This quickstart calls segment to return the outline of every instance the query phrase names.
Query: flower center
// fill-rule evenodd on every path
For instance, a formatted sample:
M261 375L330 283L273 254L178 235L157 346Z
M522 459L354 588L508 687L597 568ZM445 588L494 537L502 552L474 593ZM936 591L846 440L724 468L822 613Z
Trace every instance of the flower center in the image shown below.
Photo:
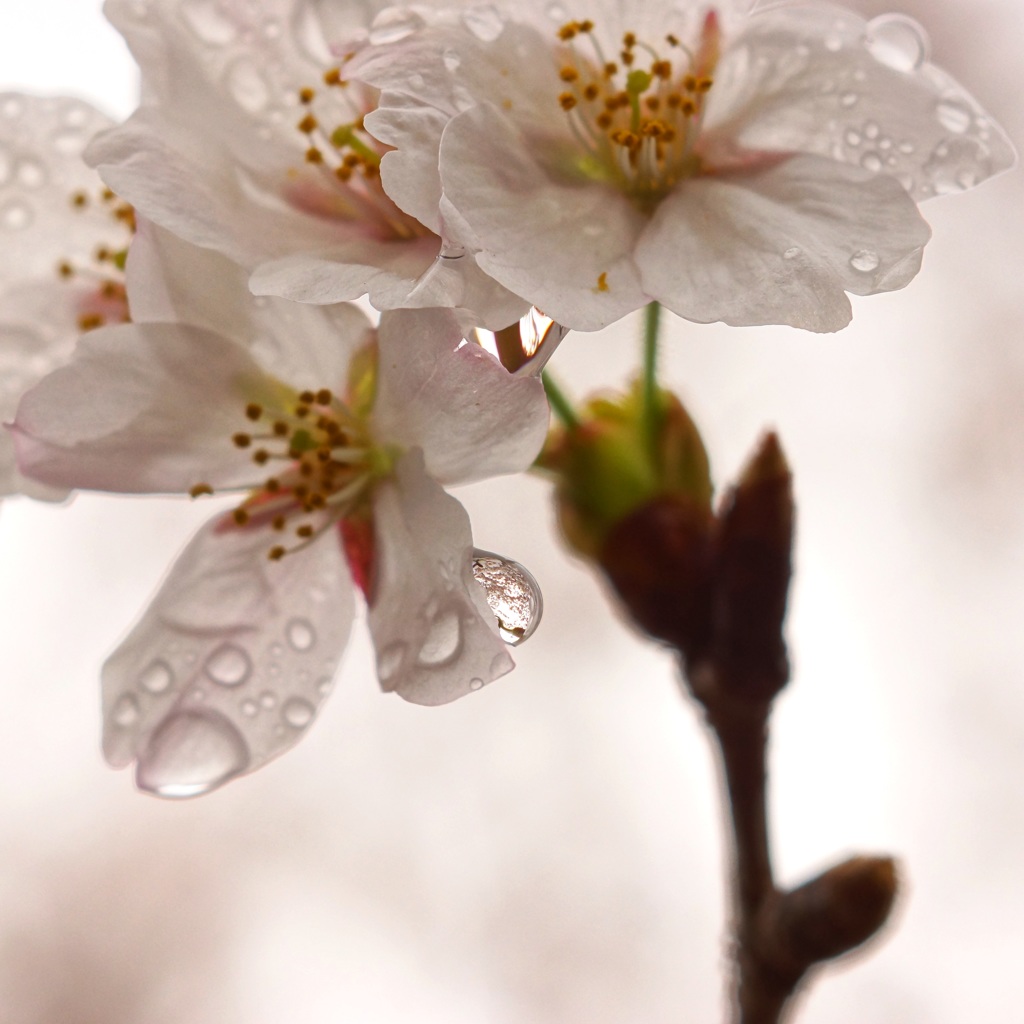
M100 244L95 247L90 261L82 262L65 259L59 262L56 269L60 278L76 286L75 305L78 327L83 333L111 323L124 323L130 321L124 274L129 244L136 228L135 210L131 205L121 200L111 190L104 188L94 198L84 191L74 192L70 198L72 209L83 213L91 207L97 206L108 214L122 237L122 245Z
M649 211L681 180L701 173L701 160L695 149L718 56L720 32L716 13L710 10L704 21L697 47L691 50L674 35L664 36L664 53L627 31L623 36L617 61L608 59L594 33L593 21L571 21L559 27L559 77L566 87L557 98L579 147L571 170L585 178L609 181L630 195L642 209Z
M305 163L317 172L321 187L311 191L301 185L292 190L291 199L300 207L316 214L363 224L370 233L383 240L408 240L432 234L422 224L399 209L383 190L380 179L380 159L389 149L373 138L363 127L363 118L374 106L365 87L358 87L360 95L354 98L348 81L342 77L341 65L327 70L321 77L326 90L305 87L299 90L299 99L306 111L296 126L306 138Z
M305 547L336 524L349 518L361 519L369 516L368 498L373 482L393 469L394 453L374 445L364 421L326 387L315 391L291 392L293 400L272 410L257 402L247 403L243 414L253 427L233 434L230 441L239 449L251 449L251 462L260 467L280 467L249 488L248 497L230 514L238 527L267 527L281 535L281 542L268 547L268 557L274 561ZM215 493L210 485L201 482L189 489L192 497Z

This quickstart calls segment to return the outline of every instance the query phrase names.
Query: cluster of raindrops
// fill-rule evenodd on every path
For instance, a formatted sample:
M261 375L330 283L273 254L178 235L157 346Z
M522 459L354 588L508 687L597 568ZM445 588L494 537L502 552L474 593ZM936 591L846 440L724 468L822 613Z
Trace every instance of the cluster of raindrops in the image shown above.
M317 633L310 619L294 615L283 624L284 642L274 641L256 658L240 639L223 639L199 658L191 645L172 643L163 656L150 660L135 678L134 686L119 695L108 710L108 721L115 744L120 735L153 728L137 757L136 780L140 788L164 797L189 797L208 792L289 747L313 721L320 702L331 691L334 663L320 665L316 659Z

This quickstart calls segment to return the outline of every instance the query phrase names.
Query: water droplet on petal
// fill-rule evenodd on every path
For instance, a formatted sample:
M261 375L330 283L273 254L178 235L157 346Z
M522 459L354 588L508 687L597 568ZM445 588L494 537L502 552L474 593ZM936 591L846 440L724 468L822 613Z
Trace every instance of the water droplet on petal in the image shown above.
M136 770L136 784L141 789L166 798L185 798L207 793L245 771L249 763L248 749L238 729L222 714L208 710L190 710L176 713L165 720L152 735L138 759Z
M277 696L273 692L268 690L260 694L259 701L260 705L267 710L273 710L277 705Z
M419 664L430 667L441 666L451 661L458 655L462 645L462 627L458 612L450 607L440 611L433 617L426 637L417 656Z
M137 700L133 694L123 694L114 704L110 715L111 721L117 726L124 728L134 725L139 720L139 708Z
M11 230L22 230L26 228L32 223L34 215L30 206L21 200L10 200L0 208L0 223L5 228Z
M856 131L850 128L845 134L844 139L847 145L851 147L855 147L859 146L862 140L860 134Z
M231 687L241 685L250 677L252 664L248 654L240 647L232 643L224 643L215 649L206 660L204 668L206 675L217 684Z
M969 129L972 119L972 112L966 105L954 100L947 99L939 102L936 107L936 114L941 125L948 131L958 134L963 134Z
M865 43L869 51L878 62L897 71L910 72L920 67L928 57L929 43L924 29L913 19L899 14L888 14L874 18L867 26Z
M241 701L240 708L244 716L251 718L254 717L258 714L259 709L257 703L250 699Z
M291 647L298 652L307 652L315 645L316 636L313 626L306 619L296 618L289 621L286 627L286 637Z
M880 133L879 125L873 121L866 121L863 127L864 137L870 140L874 140L878 138Z
M423 18L415 12L406 8L389 8L381 12L374 21L369 34L369 41L375 45L384 45L398 42L410 35L425 24Z
M455 50L448 48L442 53L442 60L446 70L453 73L458 70L461 64L461 59L459 55Z
M842 107L849 108L855 105L858 101L860 97L857 93L851 91L842 94L839 101Z
M404 661L405 653L405 645L401 642L395 642L384 648L379 654L377 660L378 677L381 683L386 683L395 676Z
M542 615L543 605L541 590L533 575L520 564L495 553L475 550L473 556L473 571L475 579L482 587L491 610L498 622L499 634L506 643L515 646L529 638L538 626Z
M47 182L47 174L45 168L37 160L24 159L19 162L17 169L17 177L20 184L27 188L32 189L38 188Z
M800 255L801 249L796 246L785 249L782 257L787 260L791 260Z
M329 676L325 676L318 680L316 687L318 693L322 696L326 696L331 690L333 686L333 679Z
M548 4L545 8L546 15L552 20L558 22L562 22L566 21L568 16L566 9L562 3L557 0Z
M166 692L173 682L174 674L169 664L161 658L152 662L144 669L139 678L138 684L141 689L151 694L158 695Z
M258 113L266 108L270 97L270 88L257 66L247 58L237 59L226 72L226 84L231 95L242 108L251 113Z
M879 172L882 168L882 162L880 157L873 150L864 154L861 159L861 165L867 170L874 172Z
M476 677L471 680L469 686L470 690L475 691L482 689L484 685L484 679Z
M852 255L849 262L854 269L860 272L869 273L877 269L881 261L879 256L875 251L864 249L858 251Z
M480 4L466 10L462 16L463 23L476 37L486 42L494 41L501 33L504 27L504 17L498 9L491 4Z
M237 27L223 12L219 4L213 0L182 0L179 9L186 23L200 41L215 46L224 46L233 41L237 34Z
M291 698L283 705L282 716L288 725L296 729L303 729L311 722L316 711L309 702L301 698Z

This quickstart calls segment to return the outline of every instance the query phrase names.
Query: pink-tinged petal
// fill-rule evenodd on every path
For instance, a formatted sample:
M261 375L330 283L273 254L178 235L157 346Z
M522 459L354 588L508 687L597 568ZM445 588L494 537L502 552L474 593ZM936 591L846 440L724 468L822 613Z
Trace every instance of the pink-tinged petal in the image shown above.
M114 226L96 201L77 209L71 198L80 191L94 200L102 182L82 160L82 152L91 137L111 124L109 120L84 102L67 98L47 98L0 92L0 239L0 289L18 281L55 277L59 262L90 258L97 245L109 243Z
M216 488L248 486L257 470L232 442L232 436L251 427L245 416L246 403L274 397L282 385L265 374L243 346L200 328L166 323L100 329L82 337L69 363L48 375L22 398L13 427L20 471L52 486L130 493L183 493L201 482Z
M127 281L132 300L133 318L138 322L181 322L204 328L246 345L264 368L297 388L337 387L345 378L351 353L369 341L370 323L361 311L347 303L319 309L272 297L254 299L247 287L247 272L217 253L190 244L142 219L130 251L127 268Z
M921 29L909 20L885 16L868 23L855 13L835 7L798 5L765 10L753 16L730 42L716 71L707 113L708 145L712 149L724 139L741 148L813 153L897 178L916 200L968 188L1013 165L1013 145L976 102L952 77L927 61L928 43Z
M922 249L931 233L907 193L894 180L817 157L794 157L757 172L688 180L663 202L636 250L646 290L676 314L697 322L723 321L734 326L780 323L822 332L839 330L850 321L851 309L846 293L867 294L901 288L919 271Z
M351 583L335 532L277 562L268 559L269 531L237 528L214 519L188 544L139 622L105 664L102 673L105 758L116 768L136 762L136 784L157 796L176 798L200 795L257 768L294 745L308 729L330 689L350 631L355 606Z
M454 117L444 132L441 149L441 175L446 197L472 230L480 250L475 256L480 267L504 286L571 329L597 330L648 302L631 255L646 220L625 196L608 186L560 184L533 154L537 148L497 109L484 103Z
M492 355L473 343L460 346L461 333L455 314L444 310L393 311L382 316L379 328L379 365L373 429L378 441L422 449L428 473L444 485L527 469L539 451L547 433L548 407L539 379L511 376Z
M439 239L432 236L402 241L390 241L363 237L321 252L302 252L264 263L252 273L250 286L254 294L277 296L302 303L329 304L354 299L366 294L371 305L378 309L388 309L401 306L419 277L430 268L439 249Z
M497 632L497 623L472 572L472 541L469 520L462 506L425 473L421 454L412 451L399 462L394 478L379 486L374 505L375 577L368 619L377 654L378 674L382 688L419 705L445 704L481 687L511 670L514 663Z

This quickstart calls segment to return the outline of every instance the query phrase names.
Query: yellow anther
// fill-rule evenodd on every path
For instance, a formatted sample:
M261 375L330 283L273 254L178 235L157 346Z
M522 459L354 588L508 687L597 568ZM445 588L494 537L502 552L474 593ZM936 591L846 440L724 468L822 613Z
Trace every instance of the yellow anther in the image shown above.
M299 418L304 418L309 415L310 409L308 405L299 404L295 408L294 415Z
M80 330L84 332L100 327L105 323L104 317L99 314L82 314L78 319L77 323Z
M675 35L671 34L667 34L665 38L669 45L675 47L679 47L680 43L679 39Z
M339 67L333 67L324 72L322 77L325 84L329 86L337 86L341 84L341 72Z
M349 152L343 158L343 165L351 169L354 169L364 162L363 158L358 154Z
M302 525L295 530L296 536L303 538L308 538L313 536L314 530L311 525Z
M579 73L573 66L565 66L560 69L559 76L562 81L569 83L575 81L579 78Z
M565 41L570 41L578 34L578 26L576 22L568 22L559 28L557 33L560 40Z
M273 518L271 522L272 528L279 531L284 530L286 523L286 517L282 515L278 515Z
M264 489L269 493L276 493L280 491L281 487L280 481L276 478L272 477L266 480L264 484Z
M272 428L274 434L281 437L287 436L290 432L288 424L282 421L274 421Z
M236 447L243 448L250 446L252 439L251 435L242 432L232 435L232 442Z
M297 127L302 133L309 134L319 127L318 120L311 114L307 114L298 122Z
M600 90L598 86L592 83L586 86L583 90L584 98L589 101L593 101L598 97Z
M687 91L692 92L696 91L697 85L697 78L691 74L686 74L683 79L683 86Z
M232 513L232 517L235 523L240 526L245 526L249 521L249 513L243 508L236 508Z
M263 414L262 406L257 403L250 403L246 406L245 413L246 417L253 421L259 420Z
M634 62L635 56L632 51L624 50L619 54L623 64L630 67Z
M205 495L212 495L214 492L212 487L206 483L198 483L190 488L188 493L190 497L195 498Z
M622 41L625 48L630 49L634 47L637 41L635 34L632 32L626 32L623 37Z
M94 257L97 262L105 262L111 259L111 252L108 247L101 245L94 250Z
M304 390L299 394L298 398L301 403L312 404L315 400L314 392L310 390Z
M568 111L572 110L577 104L577 99L571 92L564 92L559 95L558 99L559 103L563 110Z
M598 292L608 292L610 289L607 280L607 272L602 272L599 276L597 281L596 290Z
M710 90L713 84L713 80L711 77L703 76L696 80L695 90L701 93L705 93Z
M306 150L305 157L306 162L313 164L319 164L323 162L323 153L316 147L311 147Z
M88 203L88 197L86 193L82 191L79 191L72 194L71 199L71 204L77 208L84 208Z
M611 114L605 111L596 116L596 123L601 130L606 130L612 126L614 119Z
M286 549L281 546L277 545L268 550L268 558L273 561L277 561L283 558L286 553Z
M309 87L305 87L299 90L298 95L300 102L304 104L309 104L315 99L315 91Z
M270 453L265 449L258 449L253 454L252 458L255 463L259 465L266 464L270 458Z
M334 174L340 181L345 182L350 181L352 174L352 169L342 164L335 169Z
M684 115L689 117L696 113L697 109L696 103L691 98L687 97L682 99L681 110Z
M667 80L671 77L672 69L671 62L666 60L656 60L651 67L651 74L655 77L659 78L663 80Z
M328 405L332 402L333 398L332 392L326 388L321 388L316 392L315 399L316 403L322 405Z
M658 96L650 97L645 100L645 104L653 113L660 109L661 102Z
M68 261L61 261L57 267L57 272L60 277L65 278L71 278L74 274L74 268Z
M592 31L594 27L594 23L588 19L577 23L577 28L580 33L588 33Z
M603 71L605 78L611 78L618 73L618 65L613 62L609 62L604 65Z

